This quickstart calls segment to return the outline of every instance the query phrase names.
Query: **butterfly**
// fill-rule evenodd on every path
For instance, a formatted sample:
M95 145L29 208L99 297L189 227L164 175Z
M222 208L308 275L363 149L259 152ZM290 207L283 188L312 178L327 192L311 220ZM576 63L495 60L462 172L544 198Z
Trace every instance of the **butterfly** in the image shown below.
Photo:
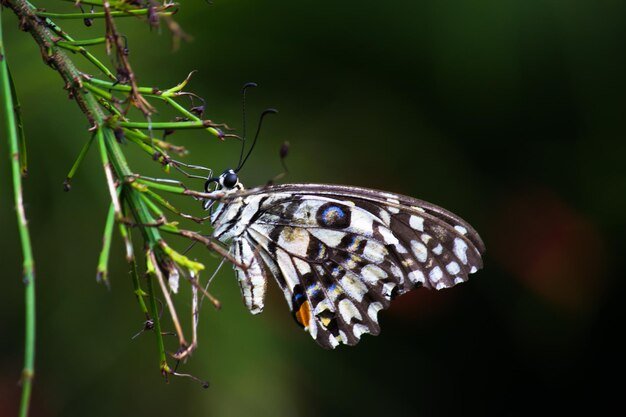
M267 283L273 278L281 289L295 320L320 346L331 349L341 344L356 345L363 334L379 335L378 312L389 307L392 299L413 289L423 287L440 290L466 281L469 275L481 268L485 247L478 233L466 222L449 211L430 203L410 197L371 189L340 185L308 184L272 185L246 190L238 179L237 170L230 169L206 181L205 190L215 194L215 200L204 200L204 208L213 210L210 219L213 229L212 237L226 245L235 261L234 268L245 305L253 315L263 312ZM209 190L213 182L217 184L214 191Z

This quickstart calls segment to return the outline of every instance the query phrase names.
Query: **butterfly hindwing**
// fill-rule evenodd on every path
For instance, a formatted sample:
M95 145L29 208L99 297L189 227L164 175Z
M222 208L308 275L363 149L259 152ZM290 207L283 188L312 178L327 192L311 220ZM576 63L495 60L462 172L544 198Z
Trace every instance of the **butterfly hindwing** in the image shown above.
M246 305L254 314L262 311L266 277L273 276L281 289L296 321L323 347L332 348L341 343L351 345L357 344L363 333L379 334L378 312L389 306L392 298L420 286L437 289L446 288L467 280L467 276L482 267L481 254L485 248L477 233L462 219L435 205L408 197L372 190L353 187L311 184L273 186L233 193L225 197L212 220L215 229L214 237L230 245L235 257L245 268L235 266Z
M379 334L376 312L382 308L381 300L387 301L382 293L383 282L375 281L376 285L368 286L359 275L359 270L371 262L360 256L370 247L384 249L383 245L375 246L374 241L339 229L347 228L348 224L335 223L337 229L325 232L309 213L320 211L320 207L328 204L326 200L296 199L288 197L274 201L248 228L242 239L249 240L267 262L268 269L282 289L296 321L309 332L318 343L325 347L333 347L340 343L356 344L363 333ZM298 224L303 227L288 226L284 224ZM358 212L355 216L367 214ZM348 208L344 207L344 215Z

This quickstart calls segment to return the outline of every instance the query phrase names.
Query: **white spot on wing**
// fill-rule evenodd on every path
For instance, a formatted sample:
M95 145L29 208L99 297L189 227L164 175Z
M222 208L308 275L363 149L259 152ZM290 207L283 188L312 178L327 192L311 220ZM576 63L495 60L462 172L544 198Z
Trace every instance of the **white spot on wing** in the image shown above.
M373 232L373 226L374 222L378 223L377 219L373 214L364 210L357 208L353 208L350 212L351 217L350 224L350 228L353 230L358 230L361 235L371 236Z
M404 275L401 269L394 263L393 263L391 264L390 265L390 270L393 276L397 278L400 282L401 285L404 281Z
M455 275L459 273L460 271L460 267L458 263L453 261L446 265L446 269L451 275Z
M286 282L288 287L292 289L299 283L299 278L295 269L294 264L290 255L285 251L279 248L278 248L276 252L276 260L279 268Z
M428 252L426 246L416 240L413 240L409 243L411 244L411 248L418 261L423 263L427 260Z
M417 282L424 284L425 282L425 277L422 271L420 270L411 271L408 275L409 280L414 283L419 283Z
M372 321L377 322L377 316L378 312L382 309L383 305L379 302L374 302L369 305L368 310L368 315Z
M436 283L441 280L442 276L443 278L443 273L440 267L436 265L429 273L429 278L432 282Z
M391 244L395 245L399 242L398 240L387 227L379 227L379 229L378 229L382 236L385 244Z
M329 300L326 298L324 298L316 305L314 311L314 315L318 315L322 312L326 310L330 311L334 311L334 309L331 304Z
M390 212L394 214L396 214L400 212L399 208L395 207L388 206L387 209ZM387 201L392 204L397 205L401 204L400 203L399 200L398 200L394 198L387 198Z
M368 241L365 246L363 253L363 256L368 260L376 263L380 263L384 261L384 257L388 254L388 250L382 245L377 242L373 241Z
M418 216L412 215L411 214L409 224L410 222L410 227L418 231L424 231L424 218Z
M453 227L460 233L464 235L467 233L467 229L465 227L458 225Z
M293 258L295 266L300 274L303 275L308 273L312 271L310 265L306 262L298 258Z
M362 324L355 324L352 329L354 334L357 339L361 339L360 338L362 334L369 333L369 331L368 327Z
M388 211L381 209L379 215L379 217L386 226L389 226L390 224L391 217Z
M464 240L460 238L455 238L454 243L454 247L453 249L454 253L457 257L463 264L467 264L468 262L467 255L466 250L467 252L468 247Z
M346 323L350 323L353 317L358 320L362 320L361 314L354 304L348 299L344 298L344 299L340 301L338 306L339 308L339 313Z
M346 233L340 231L332 230L317 228L312 228L307 230L315 237L321 241L326 245L330 247L335 247L339 245L342 239Z
M396 287L396 284L392 282L387 282L383 284L383 294L388 300L389 298L390 300L393 289Z
M457 284L459 284L464 282L466 281L462 278L458 276L457 275L454 279L454 283Z
M381 279L387 278L388 274L381 268L373 264L369 264L361 269L361 275L364 280L369 283L375 283Z
M350 275L345 275L340 281L340 283L346 293L352 298L360 302L363 300L363 296L367 293L368 289L366 285L362 282L358 280L354 279Z
M302 257L306 256L310 236L306 229L295 227L285 227L280 234L278 240L278 245L280 246L292 254Z
M316 320L312 320L314 319L310 320L309 321L307 329L313 338L314 339L316 339L317 335L317 325Z
M443 246L440 244L439 244L434 248L433 247L432 252L436 255L441 255L441 254L443 251Z
M398 253L403 254L409 253L405 246L399 243L395 245L395 247Z

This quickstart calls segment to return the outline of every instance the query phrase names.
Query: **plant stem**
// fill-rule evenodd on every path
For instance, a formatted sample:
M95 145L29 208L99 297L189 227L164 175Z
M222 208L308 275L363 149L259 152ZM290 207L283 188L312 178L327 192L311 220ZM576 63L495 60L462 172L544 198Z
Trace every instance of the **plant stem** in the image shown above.
M66 179L64 182L64 187L65 191L69 191L71 188L71 182L78 168L84 159L90 147L94 140L94 136L92 136L89 141L85 142L79 154L70 171L67 175Z
M105 14L104 12L84 13L59 13L39 12L39 11L34 14L41 17L48 17L58 19L81 19L104 18ZM150 13L150 9L132 9L125 11L115 11L111 12L111 17L123 17L144 16ZM173 12L169 12L159 11L159 14L165 16L169 16L173 15Z
M15 117L16 119L18 136L19 140L19 149L20 171L22 176L26 176L28 171L27 166L27 156L26 141L21 114L21 106L20 106L15 86L11 73L8 70L9 76L9 80L11 87L11 92Z
M147 274L147 289L152 320L154 321L154 332L156 336L157 346L159 353L159 360L161 372L166 375L172 372L168 365L163 340L159 314L153 282L154 278L153 279L154 272L151 273ZM147 262L149 262L151 251L148 251L147 258ZM158 267L155 264L154 267Z
M33 378L34 380L36 315L35 292L35 279L34 264L28 227L23 204L18 132L14 111L14 103L11 91L11 85L2 36L2 23L0 14L0 83L4 108L11 160L11 167L18 226L22 249L24 274L23 278L25 286L25 341L24 364L21 381L22 385L22 393L19 413L19 417L26 417L29 410Z
M108 278L108 262L111 244L113 229L115 222L115 213L114 204L112 203L109 209L106 220L103 238L103 247L99 259L97 270L97 282L104 282L107 287L110 286Z
M168 122L136 122L118 121L117 123L122 127L133 129L160 130L173 129L181 130L186 129L210 128L212 124L209 120L200 120L198 121Z
M57 43L61 46L64 45L83 46L87 46L103 44L107 41L105 37L98 37L100 38L96 38L76 41L60 41Z

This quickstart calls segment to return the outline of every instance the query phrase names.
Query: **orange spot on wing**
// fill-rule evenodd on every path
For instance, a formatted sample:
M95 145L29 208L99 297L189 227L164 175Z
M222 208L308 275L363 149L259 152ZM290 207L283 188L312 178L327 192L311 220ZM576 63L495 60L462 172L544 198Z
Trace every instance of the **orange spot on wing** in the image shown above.
M299 308L295 313L295 318L298 323L304 327L308 327L308 325L311 319L311 314L310 303L306 300Z

